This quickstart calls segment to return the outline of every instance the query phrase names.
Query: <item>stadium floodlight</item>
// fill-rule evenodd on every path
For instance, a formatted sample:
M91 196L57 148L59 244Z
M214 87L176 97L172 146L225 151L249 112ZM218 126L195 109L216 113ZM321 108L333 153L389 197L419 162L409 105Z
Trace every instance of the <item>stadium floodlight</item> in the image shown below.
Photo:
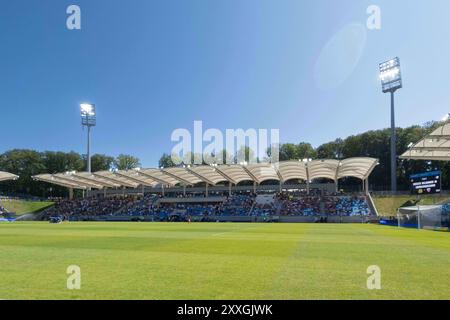
M96 124L96 118L95 105L86 103L81 103L83 104L80 104L82 123L82 125L87 126L95 126Z
M400 60L397 56L396 58L390 60L382 63L379 65L380 77L382 88L383 93L391 93L391 191L396 193L397 189L397 180L396 145L395 119L394 98L394 94L398 89L402 88L402 79L400 65Z
M81 116L81 120L82 126L87 127L87 172L91 173L91 162L90 149L91 139L90 135L91 127L94 127L96 124L96 115L95 106L94 104L86 103L82 103L81 105L80 103Z
M382 63L379 66L380 72L380 76L382 87L384 93L390 92L394 92L402 87L402 80L400 66L400 61L398 57L390 60Z

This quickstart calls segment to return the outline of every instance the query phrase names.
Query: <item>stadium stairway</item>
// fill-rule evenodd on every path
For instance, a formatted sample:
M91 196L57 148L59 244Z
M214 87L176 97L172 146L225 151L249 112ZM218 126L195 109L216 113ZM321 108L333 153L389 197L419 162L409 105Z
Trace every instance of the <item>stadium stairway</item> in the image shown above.
M319 201L320 201L319 204L319 206L321 214L328 214L325 211L325 206L324 199L321 197Z
M374 202L373 199L369 193L366 197L366 201L369 207L370 212L378 217L379 217L379 214Z
M252 216L254 208L255 208L256 204L256 202L253 202L253 203L248 213L249 216Z

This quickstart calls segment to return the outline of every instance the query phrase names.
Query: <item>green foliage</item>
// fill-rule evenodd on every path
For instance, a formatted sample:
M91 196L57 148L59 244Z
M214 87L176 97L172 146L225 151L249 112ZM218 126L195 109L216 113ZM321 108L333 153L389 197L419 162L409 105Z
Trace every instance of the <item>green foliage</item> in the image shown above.
M112 169L116 160L113 157L102 154L96 154L91 157L91 170L92 172L101 171L106 171ZM83 171L87 170L86 169L86 161L83 161Z
M280 152L279 157L280 161L305 159L317 158L317 151L308 143L302 142L296 145L291 143L282 144L280 147Z
M341 139L336 139L335 141L323 144L317 148L317 158L320 159L340 159L342 158L344 143L345 142Z
M85 162L82 157L78 153L74 152L67 152L69 153L62 152L58 152L46 151L41 154L41 156L43 159L44 165L48 173L58 173L70 171L79 171L84 170Z
M2 183L2 184L8 191L17 192L28 193L28 194L42 191L42 184L32 180L31 176L43 173L47 170L44 158L41 153L31 150L15 149L6 152L0 155L0 170L19 175L20 177L17 181Z
M159 161L159 167L167 168L170 167L174 167L175 165L176 164L172 161L172 157L168 154L166 154L164 153L161 157Z
M121 154L115 159L114 164L116 169L121 170L129 170L137 168L140 166L140 160L136 157L129 155Z

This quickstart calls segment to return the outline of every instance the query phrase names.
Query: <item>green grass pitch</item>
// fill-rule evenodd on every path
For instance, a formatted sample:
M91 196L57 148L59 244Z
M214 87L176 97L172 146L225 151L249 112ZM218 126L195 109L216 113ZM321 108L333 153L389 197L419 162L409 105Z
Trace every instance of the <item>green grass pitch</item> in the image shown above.
M450 233L401 229L372 225L346 224L339 225L325 224L154 223L76 223L52 224L35 222L0 223L0 299L450 299ZM69 264L81 267L81 290L68 290L66 286L68 275L66 271ZM381 267L381 290L368 290L366 284L368 276L367 269L371 264Z

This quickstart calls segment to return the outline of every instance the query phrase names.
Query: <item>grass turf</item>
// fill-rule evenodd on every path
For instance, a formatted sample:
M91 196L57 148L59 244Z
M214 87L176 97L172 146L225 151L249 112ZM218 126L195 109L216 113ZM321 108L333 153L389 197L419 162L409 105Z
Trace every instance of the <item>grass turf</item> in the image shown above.
M14 200L1 200L0 205L9 211L15 213L16 215L20 215L39 212L53 205L53 202L39 201Z
M379 215L384 216L397 216L397 208L404 206L413 206L418 204L421 205L431 205L450 200L450 196L446 195L421 196L419 202L416 196L404 195L399 196L384 196L386 197L378 196L374 196L373 199L375 205L378 211Z
M88 222L56 224L33 222L0 223L0 299L450 299L450 233L402 229L372 225L348 224L317 224L161 223L92 223ZM367 277L366 270L369 265L378 265L381 269L382 290L367 290L366 285ZM66 270L69 265L81 266L81 290L66 290Z

